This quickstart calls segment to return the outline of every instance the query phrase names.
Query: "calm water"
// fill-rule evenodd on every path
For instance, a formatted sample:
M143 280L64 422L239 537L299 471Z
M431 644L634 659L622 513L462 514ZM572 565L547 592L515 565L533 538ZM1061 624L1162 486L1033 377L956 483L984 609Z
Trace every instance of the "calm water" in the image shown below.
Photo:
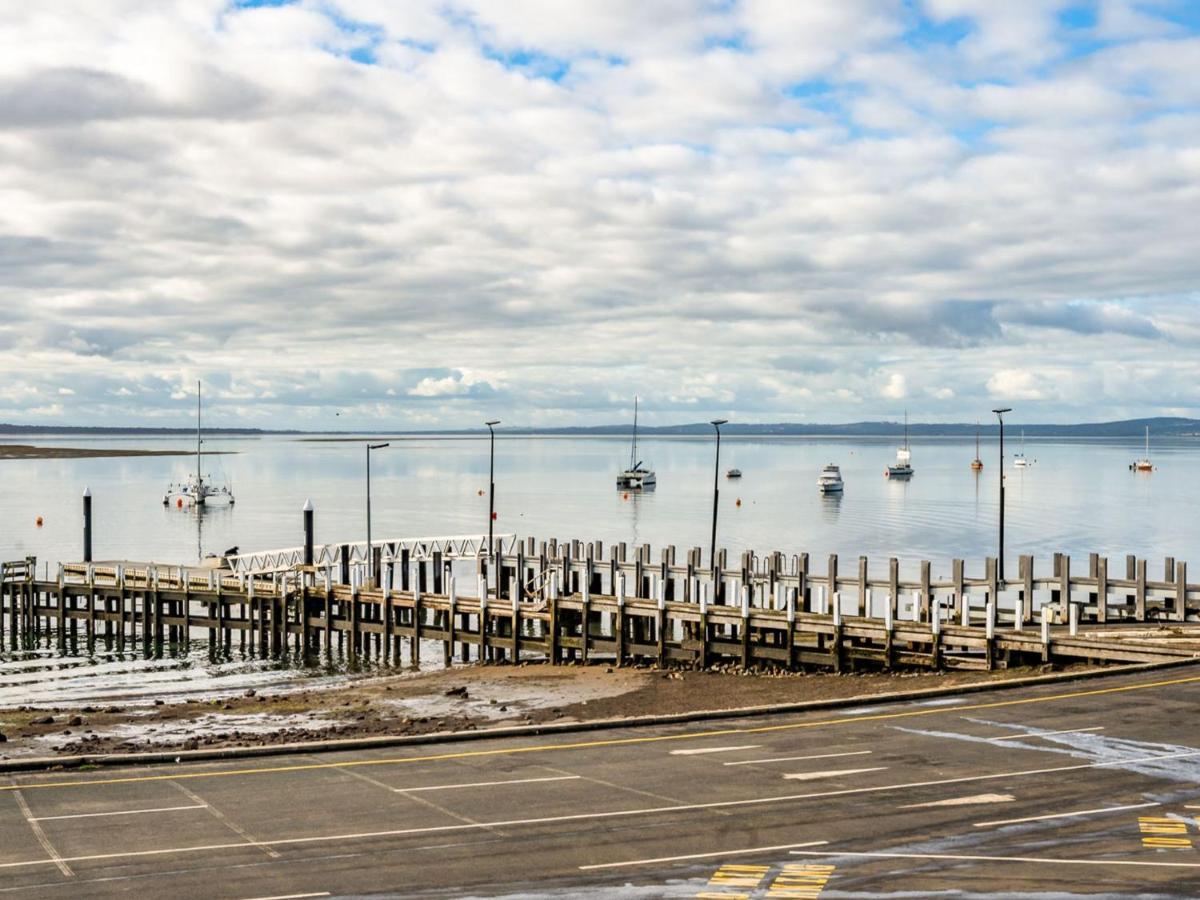
M214 507L200 514L161 506L166 483L185 478L195 463L188 457L33 460L0 460L0 556L10 560L32 554L42 561L75 560L81 556L81 494L86 484L94 494L94 558L189 562L236 545L245 551L301 544L301 507L308 497L315 503L318 542L365 538L364 450L361 443L265 438L208 441L207 448L232 454L207 458L205 470L228 478L239 500L233 509ZM974 441L928 440L913 445L916 475L906 484L881 477L896 445L891 439L727 439L722 442L719 544L735 549L776 550L934 560L939 566L955 556L977 561L994 551L998 504L996 445L983 444L984 472L970 471ZM1140 442L1027 442L1026 455L1036 463L1024 471L1008 466L1008 554L1097 553L1200 559L1200 441L1163 442L1153 448L1158 472L1136 475L1126 467L1141 451ZM563 538L707 547L711 520L713 448L711 439L644 440L642 456L659 472L656 492L624 495L613 488L615 472L629 459L625 440L605 438L511 438L496 441L497 532ZM477 533L487 528L487 440L454 438L392 440L392 446L372 454L373 533L377 538ZM41 445L187 448L183 439L90 440L40 440ZM814 484L822 463L840 463L846 484L844 497L821 497ZM745 476L728 482L723 470L737 465Z
M81 556L81 493L89 485L94 499L94 558L186 563L236 545L245 551L300 545L302 538L301 506L310 497L316 506L317 541L362 540L366 535L363 443L265 438L208 441L208 449L232 452L209 460L205 470L230 481L239 501L233 509L215 507L200 514L161 505L166 484L184 479L194 466L190 457L35 460L0 460L0 558L34 556L50 565ZM983 445L984 472L970 471L974 441L926 440L913 445L916 475L906 484L881 477L895 450L895 440L731 439L722 442L719 544L729 548L871 556L881 572L887 556L900 556L908 573L919 559L933 560L935 576L947 574L950 558L968 559L968 573L981 574L982 558L995 552L997 489L996 445ZM1200 562L1200 441L1163 442L1153 449L1158 472L1137 475L1127 469L1142 447L1132 442L1027 442L1026 454L1036 464L1023 471L1008 466L1008 559L1019 553L1137 554L1155 561L1166 555ZM615 472L629 461L625 439L513 438L496 441L497 532L551 538L708 547L712 502L713 444L710 439L645 440L642 455L659 473L655 493L624 495L614 489ZM39 651L0 654L0 704L76 705L106 699L148 703L154 697L210 696L247 688L285 690L302 682L286 661L260 660L238 652L214 656L202 640L171 649L158 659L98 650L63 659L48 644ZM488 452L486 439L397 439L372 457L373 533L378 538L478 533L486 529ZM41 439L39 445L188 448L186 439ZM844 497L821 497L815 483L821 465L840 463L846 483ZM345 677L338 659L301 680L306 688ZM745 475L740 481L726 481L723 471L737 465ZM440 660L432 645L424 660Z

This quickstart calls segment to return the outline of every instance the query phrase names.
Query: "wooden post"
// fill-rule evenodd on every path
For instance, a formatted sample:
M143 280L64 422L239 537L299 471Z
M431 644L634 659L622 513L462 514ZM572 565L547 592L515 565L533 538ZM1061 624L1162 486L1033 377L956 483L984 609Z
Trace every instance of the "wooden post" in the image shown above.
M1187 564L1184 560L1176 563L1175 579L1176 587L1175 610L1175 619L1182 622L1186 621L1187 613L1187 604L1186 600L1187 588Z
M1019 606L1020 610L1019 617L1020 627L1027 623L1032 623L1033 617L1033 603L1034 561L1031 555L1023 555L1019 557L1020 565L1020 574L1022 581L1022 586Z
M1097 622L1103 624L1107 622L1108 614L1108 562L1107 557L1099 557L1097 561L1096 573L1097 583L1096 597L1097 607Z
M1138 622L1147 622L1147 591L1146 587L1147 577L1147 563L1145 559L1137 559L1136 564L1135 605L1135 617Z
M933 607L933 593L931 585L931 563L928 561L922 561L920 565L920 577L921 617L928 621L931 621L931 611Z
M1060 555L1059 570L1059 586L1060 610L1065 613L1069 611L1069 606L1071 602L1070 579L1070 557L1065 555Z
M832 602L833 596L837 589L838 558L837 554L831 554L828 558L827 565L826 588L826 598Z
M858 613L860 617L867 617L872 613L868 606L868 556L860 556L858 570Z
M964 561L960 559L952 559L952 580L953 586L952 607L950 617L951 621L956 621L963 615L964 601Z
M889 583L887 603L890 616L894 622L899 613L899 598L900 594L899 581L899 562L897 558L893 557L889 559Z

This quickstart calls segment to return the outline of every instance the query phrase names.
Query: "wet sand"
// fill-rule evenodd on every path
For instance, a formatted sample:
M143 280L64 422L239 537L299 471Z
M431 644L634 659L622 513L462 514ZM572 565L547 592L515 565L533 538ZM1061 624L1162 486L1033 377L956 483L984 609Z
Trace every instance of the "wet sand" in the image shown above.
M1044 673L1041 667L992 672L826 674L744 673L731 666L719 671L663 670L650 666L615 668L601 664L555 666L527 662L519 666L476 666L433 672L370 677L311 689L249 689L237 697L196 698L155 705L92 705L77 707L22 707L0 710L0 758L261 745L325 739L470 730L487 726L580 721L830 699L1012 679Z

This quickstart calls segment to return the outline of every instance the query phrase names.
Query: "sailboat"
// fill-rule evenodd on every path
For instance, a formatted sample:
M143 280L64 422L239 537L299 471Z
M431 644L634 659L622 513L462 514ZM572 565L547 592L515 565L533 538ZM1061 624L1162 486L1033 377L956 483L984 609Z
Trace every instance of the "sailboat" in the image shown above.
M1139 472L1151 472L1155 469L1150 458L1149 435L1149 426L1146 426L1145 433L1145 456L1137 460L1130 465L1130 469Z
M886 477L904 480L912 477L914 471L911 462L911 453L908 440L908 426L907 411L905 411L904 426L904 445L897 450L896 460L895 464L888 466L885 472Z
M1029 466L1030 464L1024 453L1025 434L1022 429L1021 438L1021 450L1014 455L1014 466L1018 468L1024 468Z
M635 395L635 406L630 461L629 467L619 473L616 479L617 488L623 490L653 490L656 486L656 476L654 471L645 467L642 461L637 459L637 421L638 399Z
M985 467L980 455L980 438L979 429L977 423L976 446L976 454L970 465L970 469L977 471L981 470Z
M198 380L197 385L196 467L196 471L183 483L169 485L163 501L164 506L169 505L173 498L180 507L186 503L198 506L204 506L211 500L225 501L230 505L235 503L233 493L228 485L215 485L210 477L207 481L202 473L201 384Z

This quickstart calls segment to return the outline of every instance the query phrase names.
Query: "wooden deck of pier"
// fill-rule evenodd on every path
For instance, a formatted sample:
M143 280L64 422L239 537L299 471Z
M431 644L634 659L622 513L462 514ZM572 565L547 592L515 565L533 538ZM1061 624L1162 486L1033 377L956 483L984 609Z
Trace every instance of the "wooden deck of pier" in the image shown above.
M814 571L807 554L744 554L734 568L721 551L716 570L701 566L699 548L677 562L675 548L665 548L654 563L649 546L614 545L605 559L602 544L524 540L489 558L474 558L473 579L454 577L455 563L435 550L421 557L375 555L373 572L330 564L256 576L178 567L74 564L61 566L55 579L39 579L33 558L0 567L0 647L16 648L51 638L63 649L101 641L120 650L182 642L205 630L214 647L234 640L263 655L296 651L303 659L335 653L419 665L423 644L440 644L443 661L461 660L638 663L701 666L721 664L789 669L992 668L1027 662L1144 661L1191 658L1193 652L1147 640L1107 637L1108 626L1160 621L1181 626L1200 620L1200 585L1187 584L1187 564L1167 559L1161 580L1148 579L1146 560L1127 558L1124 577L1111 577L1107 560L1093 554L1081 572L1064 555L1054 555L1048 572L1036 573L1033 557L1020 557L1017 578L1001 583L995 560L988 558L974 576L960 559L951 564L949 577L934 579L930 562L920 562L905 579L898 559L889 559L885 574L872 573L866 556L845 572L837 556L828 557L822 572Z

